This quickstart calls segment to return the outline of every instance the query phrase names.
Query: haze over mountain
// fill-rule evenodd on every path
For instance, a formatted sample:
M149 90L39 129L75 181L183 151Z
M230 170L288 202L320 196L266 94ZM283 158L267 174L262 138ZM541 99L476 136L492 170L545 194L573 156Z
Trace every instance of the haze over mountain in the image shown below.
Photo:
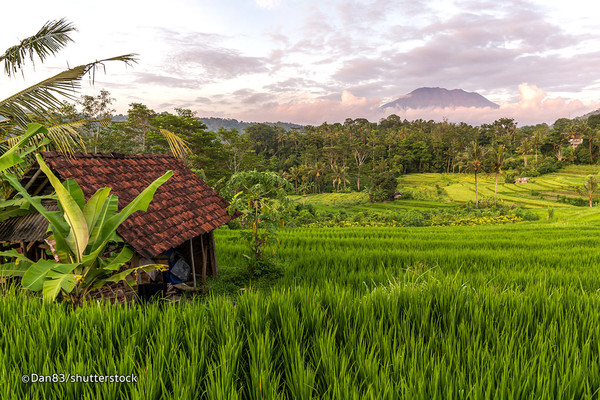
M499 108L499 105L490 101L480 94L473 92L467 92L461 89L456 89L450 90L443 88L422 87L417 89L412 92L382 106L381 109L391 108L404 110L409 109L432 108L445 108L468 107L483 108L487 107L495 109Z

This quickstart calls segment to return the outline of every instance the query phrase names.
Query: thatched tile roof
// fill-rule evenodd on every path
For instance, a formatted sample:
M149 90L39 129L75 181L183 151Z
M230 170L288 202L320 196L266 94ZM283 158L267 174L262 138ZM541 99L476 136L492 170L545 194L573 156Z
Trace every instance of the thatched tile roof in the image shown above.
M140 255L152 258L201 234L207 233L231 220L226 210L228 202L177 159L169 155L155 154L128 155L119 153L97 154L87 154L77 153L71 156L58 152L43 152L42 156L49 166L63 179L71 178L77 180L87 199L99 189L108 185L119 198L119 209L130 202L148 185L168 170L173 170L174 175L158 189L147 211L135 213L119 227L118 232Z

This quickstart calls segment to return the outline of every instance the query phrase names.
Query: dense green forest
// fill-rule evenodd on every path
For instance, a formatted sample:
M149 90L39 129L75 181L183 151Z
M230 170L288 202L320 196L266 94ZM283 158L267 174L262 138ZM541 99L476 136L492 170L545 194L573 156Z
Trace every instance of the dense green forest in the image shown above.
M141 103L131 103L125 121L107 123L89 123L83 130L82 137L88 151L109 152L169 152L168 142L161 130L173 132L188 143L190 150L184 161L212 185L217 185L234 173L247 170L270 171L280 173L292 183L296 192L303 193L362 190L382 184L382 176L398 176L409 173L438 172L465 172L473 169L473 154L467 154L475 146L475 156L481 158L481 171L492 173L499 169L511 171L511 176L536 176L554 171L568 164L595 164L599 155L600 114L581 119L559 119L550 126L546 124L519 127L514 119L502 118L480 126L458 123L419 120L409 121L394 114L375 123L364 119L347 119L342 123L324 123L318 126L297 127L288 129L263 123L247 126L243 131L221 128L216 131L209 131L204 123L189 109L175 109L174 113L157 113ZM103 90L99 96L83 96L78 104L66 104L55 116L62 123L88 118L97 120L111 117L113 100L108 92ZM494 158L500 145L504 153L499 166Z

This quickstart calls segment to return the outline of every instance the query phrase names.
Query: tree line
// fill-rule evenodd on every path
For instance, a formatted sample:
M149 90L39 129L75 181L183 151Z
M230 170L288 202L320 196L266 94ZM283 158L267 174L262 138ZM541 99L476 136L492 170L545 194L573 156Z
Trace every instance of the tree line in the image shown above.
M504 169L523 176L534 176L553 171L565 164L592 164L598 161L599 151L600 115L593 115L586 119L559 119L551 126L544 124L519 127L514 119L504 118L479 126L445 121L421 120L409 121L393 114L375 123L362 118L347 119L342 123L328 123L291 129L260 123L246 127L243 131L222 128L210 132L191 110L178 108L172 113L157 113L141 103L131 103L125 121L111 122L113 98L104 90L97 96L82 96L78 104L65 103L55 116L62 124L85 118L96 121L107 119L105 123L91 122L81 132L82 143L88 151L133 153L140 152L170 152L169 139L163 131L169 131L186 142L188 150L182 157L188 166L214 185L225 180L234 173L253 170L278 172L292 183L295 192L302 193L360 190L370 187L383 176L397 176L408 173L485 171L498 174Z

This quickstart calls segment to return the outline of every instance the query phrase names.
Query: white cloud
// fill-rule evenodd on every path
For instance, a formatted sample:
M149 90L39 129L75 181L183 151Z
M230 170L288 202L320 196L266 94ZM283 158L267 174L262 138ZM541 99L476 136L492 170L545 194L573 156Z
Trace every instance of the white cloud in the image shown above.
M281 0L255 0L256 5L261 8L269 9L273 9L281 5Z

